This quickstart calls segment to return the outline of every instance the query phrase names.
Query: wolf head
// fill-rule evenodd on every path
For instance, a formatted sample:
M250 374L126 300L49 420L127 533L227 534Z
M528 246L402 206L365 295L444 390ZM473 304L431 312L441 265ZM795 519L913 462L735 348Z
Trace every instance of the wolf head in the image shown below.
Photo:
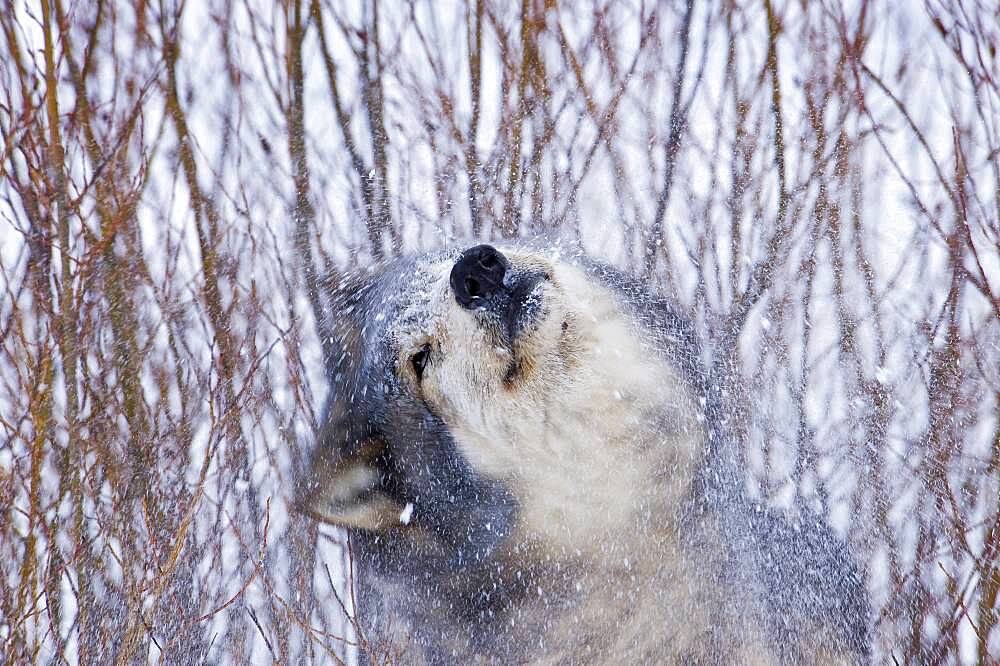
M315 518L352 529L389 567L423 564L450 571L503 556L554 558L570 553L613 558L622 539L673 530L690 489L703 439L698 397L682 370L685 359L664 326L650 324L656 304L642 301L615 272L567 252L481 245L467 249L399 260L372 272L340 281L325 329L342 351L329 365L332 387L317 447L300 489L299 504Z

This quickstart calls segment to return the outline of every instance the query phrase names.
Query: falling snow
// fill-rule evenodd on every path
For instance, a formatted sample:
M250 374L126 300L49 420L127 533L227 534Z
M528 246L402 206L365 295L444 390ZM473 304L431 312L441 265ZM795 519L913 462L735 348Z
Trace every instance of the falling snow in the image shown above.
M479 623L515 589L552 618L627 569L607 603L627 618L656 596L648 581L669 579L695 596L702 581L680 566L650 565L617 540L594 532L584 547L568 539L610 516L635 515L646 528L674 515L613 501L636 483L614 447L633 445L646 456L703 431L714 446L740 442L698 477L703 490L741 499L720 517L732 552L751 553L756 579L711 580L739 594L777 589L776 631L807 605L835 614L846 584L830 584L806 601L795 592L819 574L827 545L860 566L871 605L872 663L994 663L1000 654L1000 611L997 601L1000 429L1000 55L996 3L670 3L315 3L191 3L54 3L16 1L3 12L0 60L0 444L0 662L357 663L366 645L364 543L298 502L338 468L315 451L340 414L323 408L338 387L355 386L342 412L402 394L396 375L356 376L365 350L417 382L405 344L442 334L431 327L379 338L393 317L362 306L405 297L409 322L430 322L458 251L481 242L523 242L551 260L613 265L607 288L669 301L691 329L671 331L672 342L697 343L678 364L718 380L657 414L661 438L647 443L634 431L603 446L604 462L574 476L543 474L563 464L557 438L497 440L476 460L457 444L446 454L416 445L448 423L428 419L404 442L420 479L546 452L549 461L448 490L449 519L436 527L453 550L440 566L468 572L516 542L516 513L503 484L546 483L574 500L549 514L552 547L544 572L487 570L468 599ZM370 429L346 439L373 462L325 510L371 508L349 516L415 535L435 518L418 497L377 495L389 459ZM582 413L595 428L666 389L660 376L643 392L611 387ZM399 274L376 294L363 287L395 258L445 251L433 268ZM652 376L652 364L631 365L617 346L596 344L591 355L631 379ZM546 619L521 636L557 661L560 625ZM412 577L393 584L421 610L441 596ZM680 457L655 470L665 489L685 471ZM572 506L597 501L588 521L570 524ZM597 329L617 316L610 310L579 315ZM448 645L483 645L491 636L448 636ZM545 309L545 285L528 291L524 304ZM648 303L628 313L644 323L658 316ZM464 417L482 417L475 395L462 402ZM572 640L611 643L574 625ZM512 368L511 347L488 346ZM763 533L781 548L754 550ZM836 538L818 545L807 538L826 530ZM719 616L719 635L740 624ZM563 345L586 345L570 328ZM471 512L476 530L458 530ZM383 425L406 414L379 413ZM651 357L666 343L647 340Z

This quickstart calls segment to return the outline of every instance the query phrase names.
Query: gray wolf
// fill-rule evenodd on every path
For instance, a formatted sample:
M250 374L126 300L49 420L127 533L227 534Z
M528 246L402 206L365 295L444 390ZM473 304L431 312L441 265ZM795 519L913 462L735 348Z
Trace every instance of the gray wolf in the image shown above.
M725 448L708 444L724 435L725 406L690 325L670 304L613 269L566 249L480 246L401 259L330 286L330 316L320 327L338 345L327 361L331 390L316 448L299 483L298 506L316 519L348 529L356 558L358 614L366 645L409 663L638 663L693 664L865 663L868 659L869 611L862 575L841 541L814 515L791 521L750 501L727 468Z

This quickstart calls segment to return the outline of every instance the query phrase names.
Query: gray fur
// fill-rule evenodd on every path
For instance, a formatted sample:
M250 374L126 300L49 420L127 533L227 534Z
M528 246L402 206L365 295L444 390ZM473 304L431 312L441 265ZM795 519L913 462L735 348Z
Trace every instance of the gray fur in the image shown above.
M736 447L724 428L726 408L718 389L721 363L706 367L695 334L683 316L626 277L589 259L551 249L507 248L513 268L547 276L539 292L541 314L519 343L508 343L487 313L464 312L451 301L441 276L459 255L455 251L402 259L331 288L330 318L321 327L339 343L339 353L326 361L332 389L317 447L301 487L299 506L321 520L348 527L357 560L359 613L367 650L400 656L404 663L865 663L868 659L869 609L862 576L844 546L819 518L804 516L794 523L756 505L743 493ZM421 349L431 349L425 378L417 381L408 363Z

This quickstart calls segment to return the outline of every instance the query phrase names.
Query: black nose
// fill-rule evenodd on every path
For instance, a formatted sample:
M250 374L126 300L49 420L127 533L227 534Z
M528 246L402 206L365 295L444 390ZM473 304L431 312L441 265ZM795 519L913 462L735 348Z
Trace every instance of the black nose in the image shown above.
M503 279L509 267L509 263L505 256L493 247L485 244L473 247L463 252L451 271L450 283L458 303L466 309L474 309L481 306L493 295L502 289Z

